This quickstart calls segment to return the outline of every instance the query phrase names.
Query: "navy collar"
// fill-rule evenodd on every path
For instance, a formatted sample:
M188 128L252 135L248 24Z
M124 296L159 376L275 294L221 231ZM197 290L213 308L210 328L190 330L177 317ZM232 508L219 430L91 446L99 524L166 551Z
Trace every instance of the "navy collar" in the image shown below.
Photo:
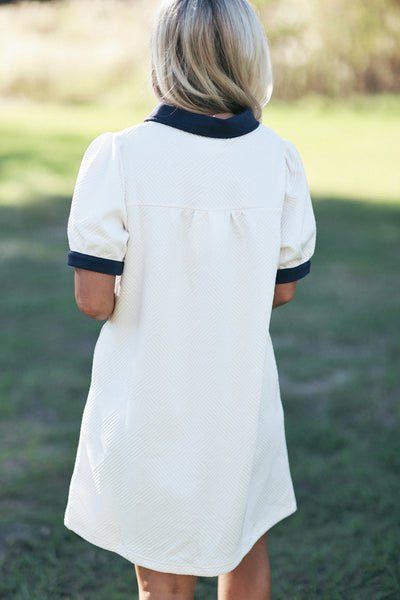
M161 103L155 109L145 120L157 122L194 134L207 137L218 138L234 138L244 135L253 131L259 126L259 122L255 118L250 107L228 119L221 119L214 117L191 112L177 107Z

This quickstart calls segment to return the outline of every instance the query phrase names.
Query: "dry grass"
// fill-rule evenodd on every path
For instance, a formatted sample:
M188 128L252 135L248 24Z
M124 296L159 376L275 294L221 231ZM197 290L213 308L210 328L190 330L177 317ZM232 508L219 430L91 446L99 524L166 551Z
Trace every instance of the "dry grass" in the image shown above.
M146 80L149 56L148 45L151 17L157 2L153 0L137 0L133 2L92 0L88 1L71 0L48 4L33 2L1 7L0 12L0 51L2 58L0 70L0 94L24 95L41 100L47 99L78 102L96 99L101 94Z
M160 0L61 0L57 2L24 2L0 7L0 95L21 95L41 101L49 99L70 102L102 101L133 88L140 94L148 87L149 39L151 18ZM294 98L310 92L321 93L336 97L355 92L400 91L400 57L397 51L397 37L400 26L400 5L386 0L354 0L350 3L344 0L254 0L269 37L274 68L275 97Z
M400 92L400 56L398 52L398 32L400 28L400 4L389 0L327 0L256 0L270 41L275 78L275 88L281 98L296 98L309 92L339 97L354 93Z

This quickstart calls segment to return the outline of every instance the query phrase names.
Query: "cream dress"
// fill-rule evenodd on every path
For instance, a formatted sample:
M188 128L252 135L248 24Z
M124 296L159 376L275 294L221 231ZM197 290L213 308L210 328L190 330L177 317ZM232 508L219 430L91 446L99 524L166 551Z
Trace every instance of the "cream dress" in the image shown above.
M68 225L70 266L116 275L116 310L103 326L94 353L92 379L83 417L64 524L93 544L117 553L134 563L157 571L215 577L234 569L262 534L297 509L289 468L277 371L269 331L275 283L298 280L308 274L315 243L315 222L303 164L294 146L257 121L249 109L224 121L160 104L145 122L116 133L103 133L90 144L81 163Z

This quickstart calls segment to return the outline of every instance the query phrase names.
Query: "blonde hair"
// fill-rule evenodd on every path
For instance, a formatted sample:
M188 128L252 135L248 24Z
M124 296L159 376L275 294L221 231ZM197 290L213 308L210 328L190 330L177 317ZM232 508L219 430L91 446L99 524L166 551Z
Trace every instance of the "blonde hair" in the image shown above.
M238 113L250 107L256 119L261 120L262 108L270 99L273 86L272 70L266 35L251 5L245 0L165 0L161 5L154 20L152 31L152 63L151 70L153 90L159 100L186 110L203 114L226 112Z

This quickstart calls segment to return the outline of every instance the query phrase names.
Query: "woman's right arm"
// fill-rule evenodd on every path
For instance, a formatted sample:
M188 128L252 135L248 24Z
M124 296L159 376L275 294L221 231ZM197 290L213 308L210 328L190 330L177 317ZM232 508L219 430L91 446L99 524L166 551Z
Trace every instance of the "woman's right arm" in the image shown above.
M296 289L297 281L292 281L294 282L279 284L275 284L275 289L272 309L281 306L289 302L293 299Z

